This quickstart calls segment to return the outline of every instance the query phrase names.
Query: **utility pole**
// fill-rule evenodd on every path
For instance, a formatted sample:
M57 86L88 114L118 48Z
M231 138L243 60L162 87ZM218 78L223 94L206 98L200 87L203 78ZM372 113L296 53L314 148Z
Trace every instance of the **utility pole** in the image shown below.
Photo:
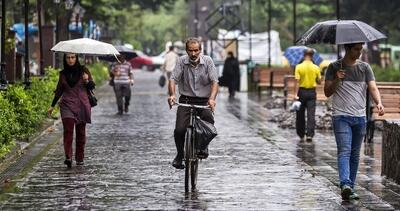
M59 8L60 0L54 0L54 2L56 6L56 21L55 25L56 23L55 30L56 30L55 37L55 41L56 45L60 40L59 35L60 26L59 28L60 23L59 16L59 11L60 13ZM58 53L56 53L54 54L55 58L54 56L55 62L55 68L59 68L59 57Z
M199 11L198 6L198 0L195 0L195 12L194 27L195 37L198 37L198 33L199 19L198 15Z
M336 0L336 15L338 22L340 19L340 0ZM340 59L341 58L340 53L341 50L340 45L337 45L337 59Z
M293 45L296 45L297 32L296 31L296 9L297 11L296 4L296 0L294 0L292 1L293 5Z
M38 22L38 27L39 41L39 45L40 63L39 68L40 72L40 76L41 74L43 77L44 73L45 75L44 68L43 48L42 30L42 16L41 12L42 6L42 2L41 0L37 0L37 4Z
M28 23L29 5L29 0L24 0L24 4L25 22L25 53L24 57L25 65L24 79L24 83L26 87L29 87L30 83L29 78L30 74L29 67L29 30Z
M270 69L271 65L271 22L272 16L271 18L272 12L272 7L271 0L268 0L268 30L267 28L268 32L268 66Z
M249 20L249 61L253 60L252 59L252 0L247 1L249 2L249 18L248 16ZM237 59L238 57L238 56L237 54ZM238 50L237 53L238 54Z
M1 24L1 60L0 79L0 90L5 90L7 87L7 81L5 75L6 71L5 52L5 31L6 13L6 1L4 0L2 0L2 5Z

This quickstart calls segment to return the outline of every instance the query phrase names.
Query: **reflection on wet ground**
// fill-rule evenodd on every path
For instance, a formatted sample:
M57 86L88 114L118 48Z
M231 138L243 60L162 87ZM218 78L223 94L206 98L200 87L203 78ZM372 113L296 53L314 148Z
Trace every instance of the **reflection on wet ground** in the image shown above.
M302 142L301 143L294 130L286 129L281 129L272 123L268 122L262 124L258 121L255 122L249 121L250 127L259 129L265 138L283 149L290 151L311 167L314 174L324 177L337 187L338 183L335 140L332 131L318 131L312 143ZM359 208L392 210L393 209L400 210L400 185L381 176L381 160L382 156L381 143L381 133L376 131L374 143L364 143L361 150L360 165L356 190L359 192L362 199L359 203L344 203L346 209L351 208ZM248 113L250 119L258 119L261 121L266 121L276 112L286 112L279 109L269 109L261 108L258 114L254 109ZM248 94L243 93L244 97L239 102L246 103L251 106L255 101L262 106L268 100L268 96L259 97L255 95ZM237 105L233 102L226 106L234 112L236 107L238 111L244 105ZM383 201L385 203L378 203Z
M175 110L170 111L166 103L166 90L158 87L159 72L136 72L130 113L122 116L115 115L116 111L115 99L111 87L106 87L97 92L101 96L99 105L93 111L93 124L89 126L86 153L85 166L66 169L62 163L63 157L61 140L41 159L25 177L13 181L17 184L16 190L5 194L6 198L0 205L0 210L243 210L390 210L399 209L399 186L385 179L380 176L380 141L364 146L357 189L362 199L358 202L342 203L337 185L336 156L335 142L330 131L318 131L314 141L300 143L293 130L279 128L276 124L267 121L272 112L281 112L277 109L265 109L256 97L238 92L236 99L228 100L227 93L223 92L219 94L217 110L215 116L219 135L210 144L210 158L199 163L198 190L184 193L184 171L174 169L169 165L175 155L173 136L175 117Z

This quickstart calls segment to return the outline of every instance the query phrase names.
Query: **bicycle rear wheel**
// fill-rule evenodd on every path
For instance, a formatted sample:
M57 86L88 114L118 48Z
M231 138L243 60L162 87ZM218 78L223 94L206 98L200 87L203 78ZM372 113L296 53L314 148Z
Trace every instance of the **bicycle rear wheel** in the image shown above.
M191 171L192 163L191 165L192 149L191 145L192 141L192 132L193 134L192 128L187 128L187 130L185 136L184 157L185 155L185 191L188 192L189 190L189 178L191 175Z

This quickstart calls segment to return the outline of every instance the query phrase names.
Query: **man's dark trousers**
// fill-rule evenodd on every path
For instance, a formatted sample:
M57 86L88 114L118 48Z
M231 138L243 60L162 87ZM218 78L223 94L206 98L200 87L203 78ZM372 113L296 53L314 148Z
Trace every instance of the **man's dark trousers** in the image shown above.
M315 88L309 88L311 89L304 88L300 88L298 92L299 102L300 100L301 104L299 111L296 112L296 129L297 135L301 138L303 138L306 134L309 138L314 136L315 125L315 121L316 99L316 92ZM305 116L305 112L307 109L307 132L305 132L306 128Z
M177 155L180 159L184 157L183 152L185 137L186 129L188 126L190 122L190 108L186 107L179 106L177 110L176 124L174 132L174 137L177 150ZM180 103L190 104L203 105L207 105L208 98L197 98L191 97L181 96L179 100ZM197 114L201 119L211 123L214 124L214 118L211 110L209 109L197 109L198 113Z

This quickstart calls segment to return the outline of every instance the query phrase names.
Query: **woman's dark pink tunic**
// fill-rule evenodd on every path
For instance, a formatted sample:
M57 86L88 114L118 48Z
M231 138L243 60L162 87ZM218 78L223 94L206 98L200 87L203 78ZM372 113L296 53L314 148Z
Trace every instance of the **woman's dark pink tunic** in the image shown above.
M60 71L59 79L55 93L56 96L61 97L60 106L61 119L68 118L73 118L78 123L91 123L91 108L88 97L86 85L81 76L78 82L73 86L75 87L70 87L64 74ZM89 73L89 81L93 81L91 76Z

